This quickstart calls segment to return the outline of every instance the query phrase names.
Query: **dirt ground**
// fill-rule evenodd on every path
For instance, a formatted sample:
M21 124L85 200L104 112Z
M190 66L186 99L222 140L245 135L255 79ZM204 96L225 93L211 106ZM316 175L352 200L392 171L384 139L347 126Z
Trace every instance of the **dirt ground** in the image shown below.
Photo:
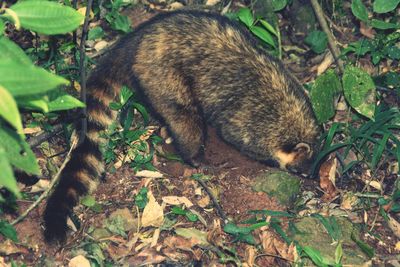
M126 165L112 174L108 174L95 193L95 198L100 204L107 203L103 213L96 213L86 208L80 207L77 212L78 217L82 220L81 230L74 234L70 234L66 244L62 246L45 243L42 233L43 228L41 217L44 207L44 202L20 223L15 226L19 237L23 243L32 245L25 249L21 257L15 257L28 265L35 265L45 257L49 257L59 263L67 263L71 257L70 250L79 244L79 240L83 237L82 233L90 226L94 227L101 226L101 222L114 210L125 207L132 209L134 205L132 200L137 190L138 185L142 182L140 178L136 177L131 169ZM219 190L221 206L228 217L241 221L247 218L249 210L284 210L285 208L277 203L277 201L263 193L252 192L250 185L251 178L269 168L267 166L252 160L242 155L236 150L219 139L215 131L211 127L208 131L208 137L205 149L205 161L211 163L207 168L206 173L212 177L211 186ZM193 173L193 168L176 161L160 160L158 168L165 176L153 184L153 192L157 200L166 195L184 196L194 203L200 201L194 191L199 187L198 183L192 179L183 176ZM221 219L213 208L206 211L199 208L199 212L208 223ZM27 201L19 201L19 211L22 212L32 203ZM6 219L10 220L16 217L8 215ZM170 145L165 148L173 151ZM205 228L203 224L196 225Z

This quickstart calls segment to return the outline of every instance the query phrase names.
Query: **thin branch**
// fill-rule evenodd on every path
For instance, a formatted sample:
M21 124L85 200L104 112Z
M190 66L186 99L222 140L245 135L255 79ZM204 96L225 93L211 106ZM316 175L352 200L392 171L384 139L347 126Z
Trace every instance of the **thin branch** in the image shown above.
M36 136L30 138L28 142L30 146L31 147L35 147L52 137L56 135L62 131L63 129L63 124L58 124L54 126L53 127L51 132L44 132Z
M210 197L217 211L217 212L222 219L224 224L228 222L227 216L226 215L222 208L218 202L218 201L214 195L203 180L201 178L195 179L195 180L199 182L199 183L204 189Z
M59 169L57 173L53 179L50 183L48 187L39 197L31 206L29 206L27 210L11 223L11 225L14 225L20 222L34 209L40 204L42 200L46 198L58 182L61 173L64 168L69 160L71 156L72 151L74 150L78 143L78 139L74 138L71 145L70 149L63 163Z
M265 256L272 257L284 260L290 262L292 262L293 264L294 261L283 257L279 255L267 253L263 253L263 254L256 255L255 259L257 259L257 258Z
M86 78L85 57L86 57L85 52L85 45L88 32L88 29L90 17L90 13L92 5L93 0L88 0L87 3L85 17L84 25L83 25L80 45L79 49L80 53L80 66L79 64L80 72L80 79L81 93L80 98L81 96L81 101L86 104ZM87 113L87 109L83 107L82 111L83 115L83 119L81 121L81 125L80 140L83 140L86 134L87 128L87 121L86 117Z
M330 29L324 16L324 13L321 7L318 2L318 0L310 0L316 16L322 29L326 34L328 38L328 42L330 50L338 66L340 72L343 73L344 71L343 63L341 59L339 58L340 54L340 52L336 45L334 36L330 30Z

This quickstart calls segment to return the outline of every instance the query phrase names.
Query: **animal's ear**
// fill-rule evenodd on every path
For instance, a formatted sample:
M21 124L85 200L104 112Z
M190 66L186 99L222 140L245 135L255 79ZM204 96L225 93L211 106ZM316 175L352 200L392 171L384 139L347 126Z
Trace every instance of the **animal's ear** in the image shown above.
M311 148L309 144L301 142L302 143L298 143L294 148L293 151L297 154L310 155L312 151L311 152Z

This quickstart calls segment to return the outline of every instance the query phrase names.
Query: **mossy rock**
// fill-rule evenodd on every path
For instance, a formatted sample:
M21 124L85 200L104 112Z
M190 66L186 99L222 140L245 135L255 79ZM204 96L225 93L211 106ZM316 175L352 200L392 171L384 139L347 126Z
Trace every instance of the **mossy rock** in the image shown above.
M333 262L335 261L335 251L337 244L327 232L325 228L319 219L314 217L305 217L293 223L292 231L289 231L289 237L298 242L301 247L308 246L319 251L323 257ZM339 239L342 243L343 254L342 263L343 265L354 266L358 266L363 265L369 261L369 259L351 238L352 233L359 239L360 233L347 218L341 217L335 217L338 227L340 230ZM296 229L295 233L292 233L293 229Z
M280 204L287 206L292 206L296 199L299 193L300 189L300 184L301 182L299 178L289 174L289 173L282 171L272 171L270 172L264 173L256 177L252 187L254 191L267 193L270 196L274 197L278 200Z

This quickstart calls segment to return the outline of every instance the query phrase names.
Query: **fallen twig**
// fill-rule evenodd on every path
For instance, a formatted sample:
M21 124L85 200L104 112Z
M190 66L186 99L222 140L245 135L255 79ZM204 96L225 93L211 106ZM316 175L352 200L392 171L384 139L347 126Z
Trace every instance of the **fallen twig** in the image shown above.
M199 183L204 189L210 197L219 215L223 220L223 222L225 225L228 221L227 217L225 213L222 208L218 202L218 201L214 195L203 180L200 178L196 178L195 180L199 182Z
M343 63L341 59L339 58L340 54L340 52L336 45L334 36L333 35L329 28L326 20L324 16L324 13L322 9L317 0L310 0L315 13L320 25L322 29L326 34L328 39L328 44L331 52L338 66L340 72L343 73L344 71Z
M78 139L77 138L73 138L70 149L63 163L56 174L46 190L42 193L36 201L30 206L16 219L10 225L14 225L20 222L34 209L39 205L42 200L46 198L57 183L60 177L60 175L65 166L69 160L71 156L72 151L74 150L78 143Z
M51 132L44 132L36 136L30 138L28 142L30 146L31 147L35 147L52 137L56 135L62 131L63 127L63 125L62 124L58 124L54 126L53 127Z

